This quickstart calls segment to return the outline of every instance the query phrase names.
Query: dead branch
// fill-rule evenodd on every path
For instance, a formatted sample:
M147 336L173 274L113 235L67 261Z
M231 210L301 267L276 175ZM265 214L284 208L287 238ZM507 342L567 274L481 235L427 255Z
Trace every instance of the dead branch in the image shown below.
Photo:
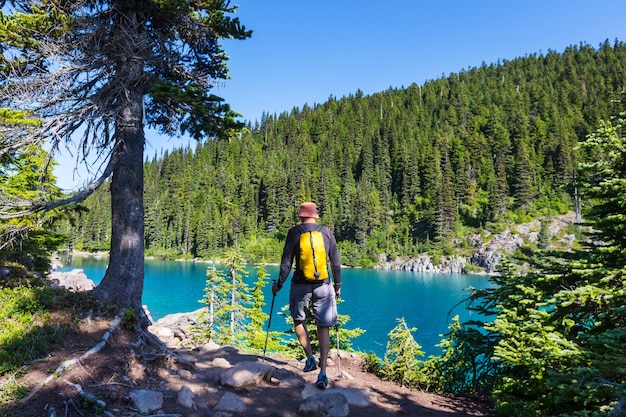
M67 384L73 386L78 392L81 397L103 408L107 407L106 406L106 403L102 400L97 398L94 394L87 392L83 390L81 385L79 384L75 384L69 381L65 381Z
M68 198L64 199L46 202L14 198L4 195L0 195L0 205L2 208L0 211L0 219L5 219L18 218L42 212L46 212L62 206L83 201L105 182L105 180L111 176L119 161L119 153L116 146L113 150L107 166L101 176L86 186L79 192ZM15 211L19 208L22 210Z

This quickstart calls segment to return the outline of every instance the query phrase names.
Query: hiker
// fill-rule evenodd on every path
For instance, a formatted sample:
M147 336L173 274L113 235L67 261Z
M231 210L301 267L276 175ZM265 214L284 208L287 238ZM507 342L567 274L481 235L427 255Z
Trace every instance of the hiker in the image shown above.
M318 388L325 389L328 384L326 373L326 364L330 346L330 327L337 325L337 313L336 300L341 294L341 272L339 255L335 238L331 231L315 222L319 217L316 204L312 202L301 203L298 215L302 223L289 229L282 254L279 277L272 287L273 296L281 289L289 275L295 258L296 263L291 281L289 304L296 335L307 357L303 371L308 372L317 369L317 363L313 354L308 332L304 322L312 304L314 321L317 327L320 349L319 367L320 371L316 384ZM332 285L326 264L328 258L330 262L334 285ZM308 269L315 270L310 273Z

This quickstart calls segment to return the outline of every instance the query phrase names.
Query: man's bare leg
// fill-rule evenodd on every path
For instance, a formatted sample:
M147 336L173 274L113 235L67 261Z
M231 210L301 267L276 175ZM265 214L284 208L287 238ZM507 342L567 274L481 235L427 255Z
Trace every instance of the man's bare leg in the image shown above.
M312 348L310 342L309 335L305 325L304 325L303 321L298 320L294 320L294 329L299 342L304 350L307 358L313 356Z
M320 360L319 365L321 372L326 372L326 365L329 352L330 348L330 344L329 327L317 327L320 349Z

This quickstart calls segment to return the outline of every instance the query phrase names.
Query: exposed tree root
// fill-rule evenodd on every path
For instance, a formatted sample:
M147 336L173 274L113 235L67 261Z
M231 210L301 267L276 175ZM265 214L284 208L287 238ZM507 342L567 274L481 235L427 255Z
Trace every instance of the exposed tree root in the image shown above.
M87 392L83 390L81 385L79 384L75 384L69 381L64 381L68 384L74 387L78 392L81 397L93 403L102 408L106 407L106 403L91 393Z
M50 375L43 381L34 387L27 396L20 400L20 402L26 402L35 395L38 391L52 380L59 377L66 369L76 364L80 361L86 359L90 356L100 351L105 346L113 332L115 331L121 322L122 316L116 316L109 328L102 337L100 342L83 354L82 356L68 360L62 363L56 368L55 372Z
M133 354L144 361L151 361L156 359L169 357L174 359L181 365L188 370L192 371L196 368L194 364L184 359L179 355L172 351L157 337L142 327L137 325L134 330L140 335L140 339L132 346L138 349L144 344L149 345L155 350L148 353L140 353L133 351Z
M136 357L144 363L153 361L159 359L173 359L186 369L193 371L195 370L195 365L169 349L159 338L148 331L138 322L134 329L138 336L138 340L131 347L130 352ZM101 351L107 344L112 334L116 331L123 319L123 314L119 314L114 319L108 329L97 344L79 357L75 357L65 361L58 366L54 372L32 389L28 395L19 401L21 404L27 402L45 386L53 380L60 377L64 371L76 365L82 365L92 355ZM106 408L106 403L92 394L83 390L81 385L66 380L65 382L75 388L80 396L102 408ZM49 413L50 417L57 417L56 409L52 408ZM114 416L105 410L106 417L114 417Z

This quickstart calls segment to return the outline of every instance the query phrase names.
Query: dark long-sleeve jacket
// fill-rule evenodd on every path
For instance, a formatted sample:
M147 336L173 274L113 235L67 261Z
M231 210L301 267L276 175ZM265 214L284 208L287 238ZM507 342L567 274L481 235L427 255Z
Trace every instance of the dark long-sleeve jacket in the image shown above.
M278 287L281 288L288 277L292 267L295 257L298 256L300 235L303 227L305 232L317 230L319 226L317 223L302 223L301 225L295 226L289 229L286 239L281 260L279 277L277 283ZM329 228L323 227L322 233L324 237L324 242L331 268L333 280L336 288L339 288L341 284L341 269L340 258L335 237ZM292 278L294 283L308 283L300 271L296 270Z

